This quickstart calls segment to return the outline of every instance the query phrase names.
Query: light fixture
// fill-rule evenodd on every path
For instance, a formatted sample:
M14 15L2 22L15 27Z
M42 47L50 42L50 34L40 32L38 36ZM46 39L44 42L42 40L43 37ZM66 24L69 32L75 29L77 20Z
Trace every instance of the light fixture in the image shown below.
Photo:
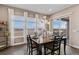
M52 9L49 9L49 11L52 11Z

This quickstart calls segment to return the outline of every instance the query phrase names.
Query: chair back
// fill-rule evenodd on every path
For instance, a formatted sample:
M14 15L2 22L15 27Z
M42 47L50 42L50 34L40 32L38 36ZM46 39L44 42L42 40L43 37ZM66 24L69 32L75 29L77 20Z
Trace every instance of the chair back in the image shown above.
M61 43L61 37L59 36L55 36L54 38L53 45L53 49L60 49Z
M30 46L32 45L32 39L30 35L27 35L27 41Z
M28 36L27 34L27 48L31 47L30 46L29 34Z

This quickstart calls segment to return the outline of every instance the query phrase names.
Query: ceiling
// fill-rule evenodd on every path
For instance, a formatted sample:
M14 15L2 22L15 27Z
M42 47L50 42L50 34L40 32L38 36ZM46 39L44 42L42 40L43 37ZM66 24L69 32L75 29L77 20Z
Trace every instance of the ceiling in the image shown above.
M32 11L44 14L49 15L57 12L69 7L73 5L71 4L7 4L8 6L15 7L23 9Z

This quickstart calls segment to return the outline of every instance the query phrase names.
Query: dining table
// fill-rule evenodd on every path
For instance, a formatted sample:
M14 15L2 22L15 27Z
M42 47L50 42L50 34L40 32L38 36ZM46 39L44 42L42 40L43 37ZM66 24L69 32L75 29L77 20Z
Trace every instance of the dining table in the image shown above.
M42 52L42 48L44 45L45 44L52 43L53 41L53 40L48 38L48 37L43 38L39 37L41 38L32 38L32 41L37 44L38 48L38 54L40 55L44 54Z
M48 37L42 37L44 38L39 37L39 39L37 36L36 38L32 38L32 41L37 44L38 50L38 55L42 55L43 53L42 52L42 48L45 44L49 44L53 42L54 40L55 39L51 39ZM64 42L64 54L66 54L66 38L64 38L60 40Z

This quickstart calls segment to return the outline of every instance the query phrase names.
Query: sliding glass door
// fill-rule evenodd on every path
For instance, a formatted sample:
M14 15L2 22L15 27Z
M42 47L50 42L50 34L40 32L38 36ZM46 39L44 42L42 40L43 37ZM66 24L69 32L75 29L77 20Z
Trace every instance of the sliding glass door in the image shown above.
M12 22L13 24L12 28L13 30L13 38L14 40L13 39L14 44L12 45L21 44L25 42L25 18L21 16L13 16Z
M59 35L69 38L69 21L65 19L64 19L60 18L62 19L57 19L52 21L53 34L55 35Z

